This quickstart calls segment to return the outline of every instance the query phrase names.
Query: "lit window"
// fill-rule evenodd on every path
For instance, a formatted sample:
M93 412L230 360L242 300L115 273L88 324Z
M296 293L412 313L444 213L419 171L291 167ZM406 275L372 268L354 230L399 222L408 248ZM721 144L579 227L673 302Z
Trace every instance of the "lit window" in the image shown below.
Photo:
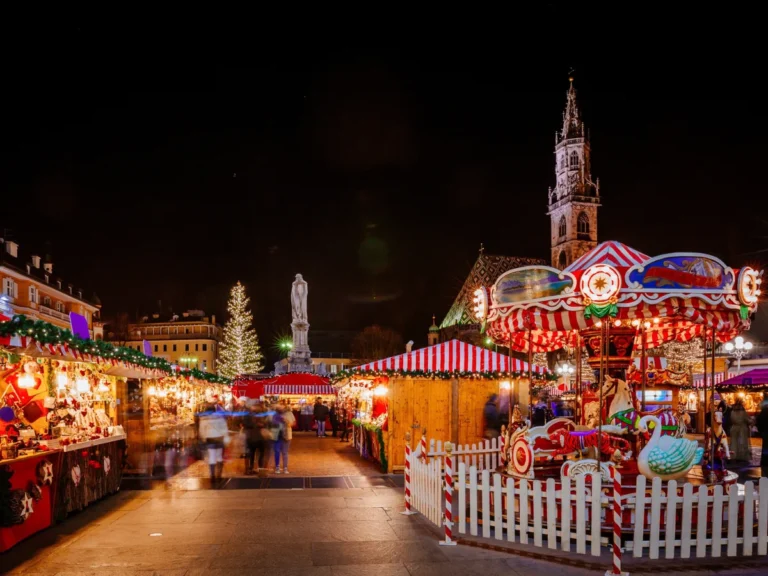
M577 225L577 229L579 233L584 233L588 234L590 231L590 225L589 218L585 212L581 212L578 217Z
M30 284L29 289L29 302L32 303L37 303L38 301L38 292L36 286Z
M3 284L3 293L7 296L11 298L16 298L18 294L18 285L10 278L5 278Z
M566 220L564 216L560 218L559 225L559 236L562 237L566 236L567 230Z

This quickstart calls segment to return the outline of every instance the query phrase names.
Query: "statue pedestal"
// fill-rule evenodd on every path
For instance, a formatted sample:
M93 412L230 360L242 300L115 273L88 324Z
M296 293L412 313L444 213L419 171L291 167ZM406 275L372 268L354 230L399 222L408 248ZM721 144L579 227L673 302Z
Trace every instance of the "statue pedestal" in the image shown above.
M312 372L311 352L308 343L308 332L309 326L308 322L298 321L294 321L291 325L293 333L293 346L291 351L288 356L288 372L304 371Z

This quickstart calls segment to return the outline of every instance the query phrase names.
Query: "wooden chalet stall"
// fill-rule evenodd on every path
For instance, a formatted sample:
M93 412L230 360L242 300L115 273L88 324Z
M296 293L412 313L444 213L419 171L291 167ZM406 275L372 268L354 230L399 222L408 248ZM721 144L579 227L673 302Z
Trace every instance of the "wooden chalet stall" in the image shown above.
M390 472L404 469L406 433L410 433L412 449L418 444L422 435L428 433L430 437L447 438L460 444L473 444L483 439L484 429L483 409L491 394L499 395L501 411L508 413L516 403L526 412L529 392L528 364L520 360L457 340L446 342L356 367L337 376L335 381L340 401L354 410L355 442L361 454L380 462L383 471ZM534 372L541 378L550 377L543 367L534 367Z

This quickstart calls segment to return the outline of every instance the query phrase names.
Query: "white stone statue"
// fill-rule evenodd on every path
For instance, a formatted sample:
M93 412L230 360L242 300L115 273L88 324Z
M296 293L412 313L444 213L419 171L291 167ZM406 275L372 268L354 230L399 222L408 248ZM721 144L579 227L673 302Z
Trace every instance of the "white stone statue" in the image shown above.
M306 281L304 281L301 274L297 274L295 280L292 285L291 297L292 303L292 317L294 322L308 322L307 307L307 302L308 286Z

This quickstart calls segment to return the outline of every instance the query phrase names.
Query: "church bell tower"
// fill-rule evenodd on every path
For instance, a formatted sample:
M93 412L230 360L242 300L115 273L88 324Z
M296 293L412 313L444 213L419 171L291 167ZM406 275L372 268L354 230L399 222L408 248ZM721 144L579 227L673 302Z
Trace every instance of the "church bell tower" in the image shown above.
M553 267L564 269L582 255L597 246L597 218L600 205L599 179L593 183L591 173L591 152L588 137L576 103L576 91L573 85L573 77L569 77L570 85L564 114L562 132L555 134L555 159L556 187L549 189L548 213L551 219L551 261Z

